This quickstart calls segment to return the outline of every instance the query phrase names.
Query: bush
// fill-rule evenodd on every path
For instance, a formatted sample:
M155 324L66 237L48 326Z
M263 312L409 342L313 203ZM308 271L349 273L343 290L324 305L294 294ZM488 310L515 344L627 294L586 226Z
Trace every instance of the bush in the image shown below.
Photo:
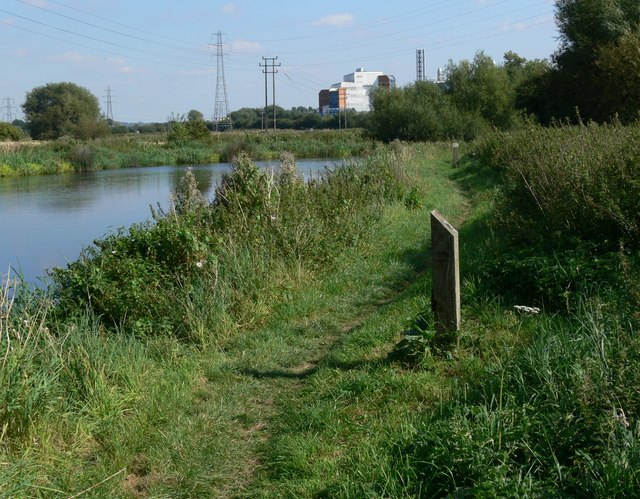
M0 122L0 141L16 141L21 140L24 136L24 132L19 128L12 125L8 123Z
M88 308L110 325L140 334L168 334L199 341L203 341L202 330L214 338L226 324L244 324L259 320L269 298L278 292L272 282L287 268L331 263L343 248L360 243L367 235L373 221L378 219L384 199L401 199L403 195L402 176L391 156L379 154L364 162L346 164L307 185L298 174L292 156L283 156L280 171L272 172L257 168L246 155L239 155L231 171L224 176L216 192L215 202L210 203L199 193L192 174L189 170L173 196L173 208L167 212L153 211L153 223L137 224L127 230L108 235L84 251L80 258L63 269L54 269L52 275L58 314L65 316ZM196 310L207 311L207 326L193 331L192 317Z
M71 150L68 155L68 160L77 170L85 172L93 168L96 155L94 150L89 145L81 144Z
M452 139L471 140L487 129L489 125L478 113L465 111L456 107L451 99L439 85L428 83L417 83L402 89L380 90L374 94L372 103L373 109L369 118L369 132L374 138L387 142L397 139L411 141L439 141Z
M619 240L624 239L631 248L640 246L640 212L637 201L640 197L640 124L625 127L617 123L601 125L591 123L587 125L571 126L559 125L548 128L531 125L513 132L495 132L480 144L480 156L504 173L505 187L500 211L505 215L503 223L516 227L515 231L531 239L553 239L565 240L571 236L606 244L616 248Z

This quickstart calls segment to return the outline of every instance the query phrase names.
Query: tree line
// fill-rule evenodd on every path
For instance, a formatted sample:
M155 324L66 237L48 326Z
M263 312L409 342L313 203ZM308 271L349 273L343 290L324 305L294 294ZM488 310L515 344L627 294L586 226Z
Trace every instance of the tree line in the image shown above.
M635 0L556 0L555 15L559 31L559 48L549 59L528 61L514 52L507 52L500 64L483 52L478 52L473 59L448 64L445 84L420 82L390 91L378 91L373 97L373 111L370 118L370 130L374 137L383 140L440 140L452 138L470 139L490 128L505 130L520 126L532 120L545 125L562 122L573 123L591 121L601 123L614 120L625 124L638 120L640 108L640 3Z

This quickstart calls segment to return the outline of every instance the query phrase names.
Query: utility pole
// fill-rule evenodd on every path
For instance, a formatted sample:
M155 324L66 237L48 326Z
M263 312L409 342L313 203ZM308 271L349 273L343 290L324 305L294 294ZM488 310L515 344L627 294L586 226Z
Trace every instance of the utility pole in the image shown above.
M14 99L10 97L3 98L3 104L2 108L3 112L3 116L7 123L12 123L14 120L13 114L13 110L17 110Z
M232 124L229 110L229 106L224 69L224 58L222 38L223 33L217 32L216 54L217 60L217 72L214 114L213 120L217 131L225 129L232 129Z
M111 127L114 123L113 113L112 108L112 95L111 90L109 85L108 84L106 91L106 114L105 116L107 120L110 120Z
M267 130L267 119L268 99L267 95L268 91L267 76L270 72L272 76L272 89L273 111L273 126L274 132L277 128L276 108L275 75L278 71L274 68L282 66L280 62L276 64L277 57L266 57L262 57L264 64L260 63L259 66L264 68L263 72L265 75L265 103L263 125L265 130ZM271 63L271 69L269 69L269 60Z

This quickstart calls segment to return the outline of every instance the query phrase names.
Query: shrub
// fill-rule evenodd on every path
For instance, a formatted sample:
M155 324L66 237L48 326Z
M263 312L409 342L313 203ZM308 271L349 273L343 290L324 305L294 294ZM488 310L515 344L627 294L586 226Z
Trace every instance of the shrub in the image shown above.
M92 147L85 144L80 144L73 148L68 154L68 160L77 170L85 172L93 168L96 155Z
M322 179L306 184L298 173L291 155L283 155L281 168L276 172L258 169L245 154L238 156L231 172L225 174L217 189L214 203L209 203L199 192L189 169L172 197L174 207L166 212L160 209L152 211L153 222L138 224L98 240L65 269L54 269L52 274L58 315L65 316L88 308L111 326L144 334L170 334L203 342L202 331L210 330L214 338L223 325L252 322L260 318L271 295L277 293L272 280L287 267L312 266L319 262L330 263L345 246L357 244L365 238L373 221L379 217L382 202L386 199L403 199L402 177L391 155L380 154L360 163L350 163L325 174ZM193 328L192 314L203 308L194 303L204 304L204 310L208 310L206 328Z
M496 132L480 145L480 156L505 173L504 195L500 211L505 214L504 224L514 225L519 233L534 239L554 237L563 240L572 236L600 242L607 242L615 248L621 238L636 248L640 243L640 213L637 202L640 197L640 125L623 126L618 123L600 125L592 124L573 126L558 125L548 128L531 125L513 132Z
M0 141L16 141L21 140L24 136L24 132L19 128L8 123L0 122Z

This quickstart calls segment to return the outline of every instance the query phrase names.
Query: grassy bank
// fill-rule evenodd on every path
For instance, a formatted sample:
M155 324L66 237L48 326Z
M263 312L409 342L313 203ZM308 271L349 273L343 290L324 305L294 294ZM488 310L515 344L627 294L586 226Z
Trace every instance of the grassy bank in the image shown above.
M54 174L79 171L162 165L190 165L223 162L231 162L238 153L246 153L255 160L277 160L284 151L291 152L298 158L334 158L361 157L375 150L377 145L363 136L359 130L309 131L304 132L286 131L274 133L248 132L232 132L212 134L204 140L187 142L181 141L167 142L167 135L131 135L124 137L114 137L87 142L79 142L71 139L35 144L24 143L0 150L0 176L21 176Z
M555 231L550 242L539 218L505 232L505 220L516 220L531 201L510 171L553 156L524 155L512 164L491 160L514 145L515 136L490 137L453 169L448 146L395 144L358 166L305 187L297 180L288 158L280 174L272 179L242 160L221 186L214 206L204 204L187 181L175 195L175 212L157 215L154 226L135 226L124 235L107 237L56 277L61 289L44 303L38 296L18 294L12 305L5 291L0 326L5 345L2 378L0 491L3 495L68 496L82 492L95 496L330 497L546 496L550 495L608 497L636 495L640 486L638 316L638 257L634 239L624 232L613 245L569 229ZM437 207L460 232L463 286L463 325L458 340L445 348L430 341L433 319L430 312L429 211ZM588 270L603 265L615 286ZM543 143L545 130L530 133L530 144ZM521 311L513 305L540 306L538 314ZM524 256L521 252L534 245L537 253Z

